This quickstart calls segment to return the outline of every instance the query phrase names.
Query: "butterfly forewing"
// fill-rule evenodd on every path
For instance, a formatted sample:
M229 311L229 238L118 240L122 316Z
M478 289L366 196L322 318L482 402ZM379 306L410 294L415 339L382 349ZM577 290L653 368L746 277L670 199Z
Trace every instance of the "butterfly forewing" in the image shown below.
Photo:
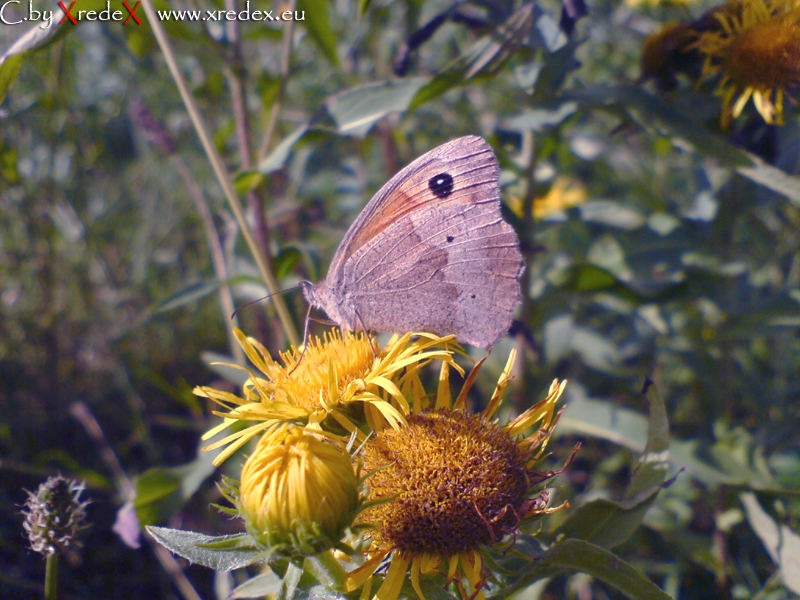
M501 217L497 161L490 147L481 137L470 136L453 140L423 155L393 177L371 200L350 228L336 253L325 281L306 292L310 302L321 308L343 328L396 332L425 331L442 335L455 334L460 341L482 347L492 345L508 330L514 309L520 300L519 278L524 266L516 233Z

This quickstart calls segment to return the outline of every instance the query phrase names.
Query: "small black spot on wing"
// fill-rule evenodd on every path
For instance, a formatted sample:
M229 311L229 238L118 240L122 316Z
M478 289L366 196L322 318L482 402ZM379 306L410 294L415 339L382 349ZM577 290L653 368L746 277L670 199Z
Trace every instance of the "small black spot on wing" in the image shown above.
M447 197L453 192L454 184L453 178L450 174L445 172L436 175L429 180L428 183L429 188L436 197L443 199Z
M454 240L454 236L449 235L445 237L448 243L452 242Z

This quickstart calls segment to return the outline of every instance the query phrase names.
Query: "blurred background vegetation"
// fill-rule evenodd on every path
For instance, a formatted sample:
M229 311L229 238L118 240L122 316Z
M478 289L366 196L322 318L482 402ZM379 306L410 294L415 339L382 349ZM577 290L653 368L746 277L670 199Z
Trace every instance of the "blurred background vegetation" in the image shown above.
M523 351L512 396L518 409L541 397L555 375L570 381L554 454L565 457L577 438L585 445L559 483L558 495L579 506L597 498L619 499L647 437L647 406L639 391L649 377L666 405L671 431L670 461L677 478L659 496L630 537L614 549L675 598L787 598L798 592L800 372L800 139L796 106L787 101L785 125L767 125L751 104L725 129L714 80L698 82L699 62L658 47L665 70L645 81L639 66L645 37L671 22L699 20L712 3L590 1L583 17L580 2L310 1L252 8L304 11L297 22L162 22L193 97L241 197L256 241L282 288L320 278L345 229L375 190L410 159L449 139L472 132L487 137L501 160L504 203L527 255L523 302L513 334L492 353L480 385L489 390L513 343ZM219 356L241 358L231 341L231 309L268 293L140 7L142 23L68 23L44 33L30 25L0 25L0 256L0 572L3 598L36 597L44 563L24 546L18 511L27 490L55 471L86 479L92 502L83 548L61 569L65 597L175 598L214 597L226 584L207 570L178 563L143 538L139 549L128 547L112 529L119 508L135 498L140 521L217 533L240 529L208 506L220 498L198 438L217 419L191 391L195 384L225 385L207 363ZM617 598L619 593L585 575L570 573L519 595L525 598ZM277 352L288 344L271 304L259 304L238 314L239 326ZM297 328L307 309L300 293L283 296ZM211 0L199 9L228 6Z

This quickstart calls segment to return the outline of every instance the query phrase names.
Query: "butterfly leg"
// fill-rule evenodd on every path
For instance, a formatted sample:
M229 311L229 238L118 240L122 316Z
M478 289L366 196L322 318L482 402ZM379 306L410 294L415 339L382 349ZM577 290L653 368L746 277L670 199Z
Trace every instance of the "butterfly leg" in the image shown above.
M308 343L309 334L310 314L312 306L309 304L307 312L304 323L303 342L303 348L300 357L296 363L289 372L288 375L291 375L297 368L300 364L306 352Z
M378 352L373 342L373 339L365 325L363 321L358 312L354 308L353 312L360 325L362 330L367 334L367 338L370 344L374 356L378 358Z

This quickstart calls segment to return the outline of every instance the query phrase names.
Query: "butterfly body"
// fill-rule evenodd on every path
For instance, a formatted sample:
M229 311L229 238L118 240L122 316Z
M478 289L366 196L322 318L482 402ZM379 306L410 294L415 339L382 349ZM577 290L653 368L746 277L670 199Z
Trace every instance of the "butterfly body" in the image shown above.
M304 294L311 305L320 308L343 329L398 332L425 331L441 335L455 334L459 341L481 347L491 346L506 333L510 325L513 311L520 300L519 278L524 268L517 235L500 214L499 167L491 147L479 136L467 136L452 140L424 154L395 175L375 194L348 230L334 256L325 279L317 284L304 285Z

